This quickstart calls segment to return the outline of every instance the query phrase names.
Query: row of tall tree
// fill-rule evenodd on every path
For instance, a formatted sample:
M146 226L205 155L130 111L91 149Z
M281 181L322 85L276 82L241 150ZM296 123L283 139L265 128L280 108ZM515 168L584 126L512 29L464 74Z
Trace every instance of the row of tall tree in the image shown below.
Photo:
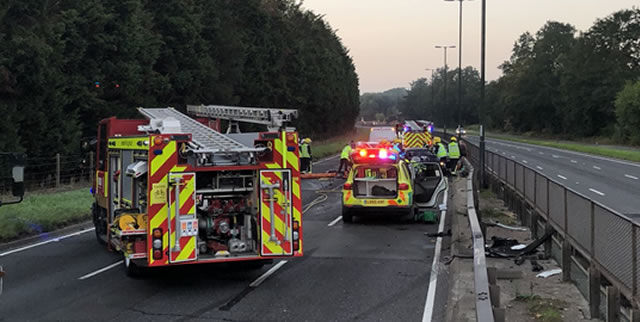
M322 17L302 8L300 2L292 0L172 0L162 1L140 0L68 0L62 1L6 0L0 7L0 151L25 151L33 156L76 152L81 138L94 135L98 120L108 116L137 117L136 106L182 108L187 104L210 104L294 108L299 110L298 128L306 134L318 137L332 136L351 129L359 110L358 78L347 49Z
M548 22L534 34L523 33L515 43L511 58L502 65L503 76L488 85L488 95L484 118L490 127L512 131L529 132L544 132L576 137L595 136L615 137L624 141L632 140L631 133L625 130L629 120L625 114L616 113L616 98L626 85L640 80L640 8L620 11L597 21L586 32L578 33L573 25L557 22Z
M634 101L634 97L639 97L640 79L640 9L622 10L595 22L593 26L585 32L579 33L572 25L550 21L534 34L525 32L515 42L511 58L500 66L503 76L487 85L485 105L481 106L480 92L481 84L478 71L470 66L462 70L462 99L458 104L458 70L437 70L432 77L418 79L412 82L405 96L394 103L403 118L429 119L440 125L454 127L458 124L473 124L483 121L489 128L507 131L545 133L567 137L607 136L619 141L640 144L640 103ZM375 94L366 94L361 99L362 116L371 119L371 112L375 107L366 96L375 98ZM392 109L385 112L390 118L397 118Z

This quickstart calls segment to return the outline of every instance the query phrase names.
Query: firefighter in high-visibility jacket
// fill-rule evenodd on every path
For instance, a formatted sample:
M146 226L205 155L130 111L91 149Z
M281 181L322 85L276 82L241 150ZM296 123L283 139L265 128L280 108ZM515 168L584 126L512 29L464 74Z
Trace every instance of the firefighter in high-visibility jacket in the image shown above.
M310 173L311 171L311 160L312 156L310 144L311 143L311 139L309 138L305 138L302 142L302 143L300 147L300 158L301 172L304 173Z
M442 162L446 162L447 157L448 155L446 147L442 144L441 139L440 137L435 137L434 140L434 145L436 157Z
M448 154L449 158L448 167L452 174L455 174L457 166L459 160L461 155L459 146L457 142L457 138L454 136L455 137L451 137L450 142L448 146Z
M348 170L351 164L351 154L354 148L355 148L355 144L354 141L349 142L351 143L345 145L342 150L341 152L340 161L339 167L337 173L344 176L344 172Z

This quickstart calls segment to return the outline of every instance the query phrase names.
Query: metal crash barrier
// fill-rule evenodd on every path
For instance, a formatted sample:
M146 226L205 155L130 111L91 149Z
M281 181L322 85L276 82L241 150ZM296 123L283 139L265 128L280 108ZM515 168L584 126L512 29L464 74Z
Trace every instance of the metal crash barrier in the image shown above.
M601 318L607 321L640 321L640 223L599 203L532 168L513 159L484 150L485 180L511 210L517 214L522 223L531 229L532 238L536 238L548 233L553 233L553 237L545 245L545 251L561 265L563 281L573 281L589 303L590 318ZM480 147L475 143L463 138L469 161L477 167L480 163Z

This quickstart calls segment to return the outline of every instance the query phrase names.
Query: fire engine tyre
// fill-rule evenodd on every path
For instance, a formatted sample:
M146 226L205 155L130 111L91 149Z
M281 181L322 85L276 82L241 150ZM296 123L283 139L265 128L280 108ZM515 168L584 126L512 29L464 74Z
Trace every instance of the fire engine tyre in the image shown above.
M353 221L353 216L351 212L348 208L344 207L342 209L342 221L345 223L352 223Z
M95 233L98 243L102 245L106 245L107 241L106 222L106 210L103 208L97 206L95 202L92 205L92 216L95 229Z
M124 264L127 276L131 277L132 278L138 278L142 277L145 269L135 264L133 260L130 259L125 257L124 260Z

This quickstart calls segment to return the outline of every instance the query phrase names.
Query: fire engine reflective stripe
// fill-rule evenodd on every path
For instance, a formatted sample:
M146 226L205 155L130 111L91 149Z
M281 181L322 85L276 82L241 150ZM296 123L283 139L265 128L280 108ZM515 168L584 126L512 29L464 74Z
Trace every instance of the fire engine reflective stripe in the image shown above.
M183 261L191 259L195 259L196 255L195 253L196 239L194 235L189 237L184 237L180 238L181 252L172 252L172 261L176 262Z
M174 166L176 161L174 157L176 152L176 141L171 141L163 147L161 154L157 155L153 153L153 157L151 161L150 170L150 176L153 178L158 172L163 174L168 172ZM159 171L164 168L169 168L164 171ZM154 146L153 150L156 150ZM167 162L172 161L174 162Z
M404 140L403 144L405 148L413 148L422 147L429 142L429 138L428 134L421 132L418 133L414 132L407 132L404 136Z
M278 172L270 172L262 171L260 180L268 185L274 184L279 182L282 187L273 189L273 196L268 196L268 192L262 189L261 194L261 217L263 254L291 254L292 246L290 241L291 237L291 221L285 218L290 215L286 213L283 204L288 197L283 194L283 186L282 173ZM274 198L273 207L274 217L274 222L271 222L271 203L268 197ZM280 245L277 241L272 240L271 229L272 224L273 226L276 239L280 241ZM284 235L288 235L286 241ZM288 211L292 210L290 205ZM288 229L289 234L286 233Z
M404 193L400 191L399 193L398 191L398 194L399 198L403 201L401 202L406 202L406 198Z
M138 150L149 150L149 137L144 137L126 138L122 137L120 138L110 138L108 141L108 145L110 149ZM144 144L146 141L146 145Z
M390 200L388 200L388 204L393 206L397 206L399 204L395 201L397 200L392 199Z

